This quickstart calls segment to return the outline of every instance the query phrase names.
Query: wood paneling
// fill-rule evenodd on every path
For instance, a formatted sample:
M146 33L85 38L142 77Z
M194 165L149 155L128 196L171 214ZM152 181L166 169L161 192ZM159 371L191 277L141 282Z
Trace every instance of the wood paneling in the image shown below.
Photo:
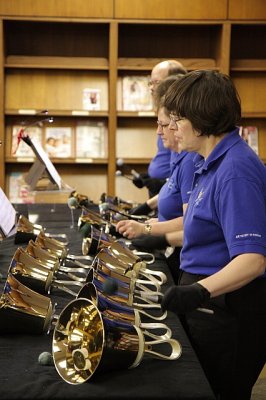
M163 20L186 19L193 20L202 19L209 20L225 19L227 16L227 0L167 0L169 1L161 0L114 0L114 18L139 19L158 19Z
M265 0L229 0L228 14L228 18L230 19L245 20L265 20L266 18L266 4Z
M91 17L96 18L113 18L113 0L102 0L98 1L86 0L17 0L0 0L0 15L9 16L14 16L53 17L78 17L87 18Z

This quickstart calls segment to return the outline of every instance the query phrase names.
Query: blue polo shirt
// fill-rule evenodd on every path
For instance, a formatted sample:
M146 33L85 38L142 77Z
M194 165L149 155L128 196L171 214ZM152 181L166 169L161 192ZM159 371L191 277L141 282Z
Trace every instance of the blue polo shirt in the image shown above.
M191 191L193 178L195 170L195 165L193 161L196 153L189 153L184 151L179 153L172 152L171 161L171 175L159 192L158 201L158 221L164 221L169 220L183 215L183 204L187 204Z
M228 264L235 256L245 253L258 253L266 256L266 168L255 153L239 135L239 130L235 129L222 139L206 160L200 160L193 182L193 188L184 220L184 242L181 254L181 270L196 274L210 275L218 271Z
M151 161L148 168L148 173L151 178L164 179L168 178L170 175L170 168L171 150L168 149L164 147L162 140L160 136L158 136L157 141L157 148L158 148L157 152L155 156Z

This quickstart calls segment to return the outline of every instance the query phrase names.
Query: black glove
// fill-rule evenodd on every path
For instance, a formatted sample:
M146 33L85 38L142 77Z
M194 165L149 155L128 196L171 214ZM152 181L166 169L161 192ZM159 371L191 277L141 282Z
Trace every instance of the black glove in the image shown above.
M149 251L165 249L169 244L166 239L165 235L159 236L147 235L143 235L138 238L132 240L131 242L132 244L137 250L149 252Z
M138 177L134 177L132 183L133 181L133 184L137 187L141 189L142 188L145 186L145 179L149 178L149 175L147 174L142 173L141 175L140 173Z
M162 300L161 306L163 311L168 310L172 311L178 314L184 314L194 310L201 306L210 299L210 294L208 290L198 283L194 283L190 285L178 286L171 286L166 292Z
M165 184L166 180L164 179L150 178L146 178L148 179L144 179L144 187L145 185L148 189L150 193L155 195L158 194L163 185Z
M141 204L136 207L132 208L128 213L128 214L133 215L148 215L152 210L146 202Z

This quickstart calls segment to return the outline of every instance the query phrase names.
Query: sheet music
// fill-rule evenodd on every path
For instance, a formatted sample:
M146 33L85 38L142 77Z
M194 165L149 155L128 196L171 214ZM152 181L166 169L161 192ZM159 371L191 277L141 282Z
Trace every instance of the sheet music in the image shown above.
M13 228L16 223L16 211L11 203L1 188L0 189L0 227L5 237L12 235L14 232Z

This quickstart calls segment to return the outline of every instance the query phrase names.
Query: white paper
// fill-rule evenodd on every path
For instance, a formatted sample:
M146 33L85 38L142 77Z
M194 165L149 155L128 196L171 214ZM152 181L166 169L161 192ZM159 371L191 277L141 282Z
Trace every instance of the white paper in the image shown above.
M5 236L6 237L13 234L12 230L14 227L16 223L16 211L11 203L1 188L0 189L0 224L1 230Z

